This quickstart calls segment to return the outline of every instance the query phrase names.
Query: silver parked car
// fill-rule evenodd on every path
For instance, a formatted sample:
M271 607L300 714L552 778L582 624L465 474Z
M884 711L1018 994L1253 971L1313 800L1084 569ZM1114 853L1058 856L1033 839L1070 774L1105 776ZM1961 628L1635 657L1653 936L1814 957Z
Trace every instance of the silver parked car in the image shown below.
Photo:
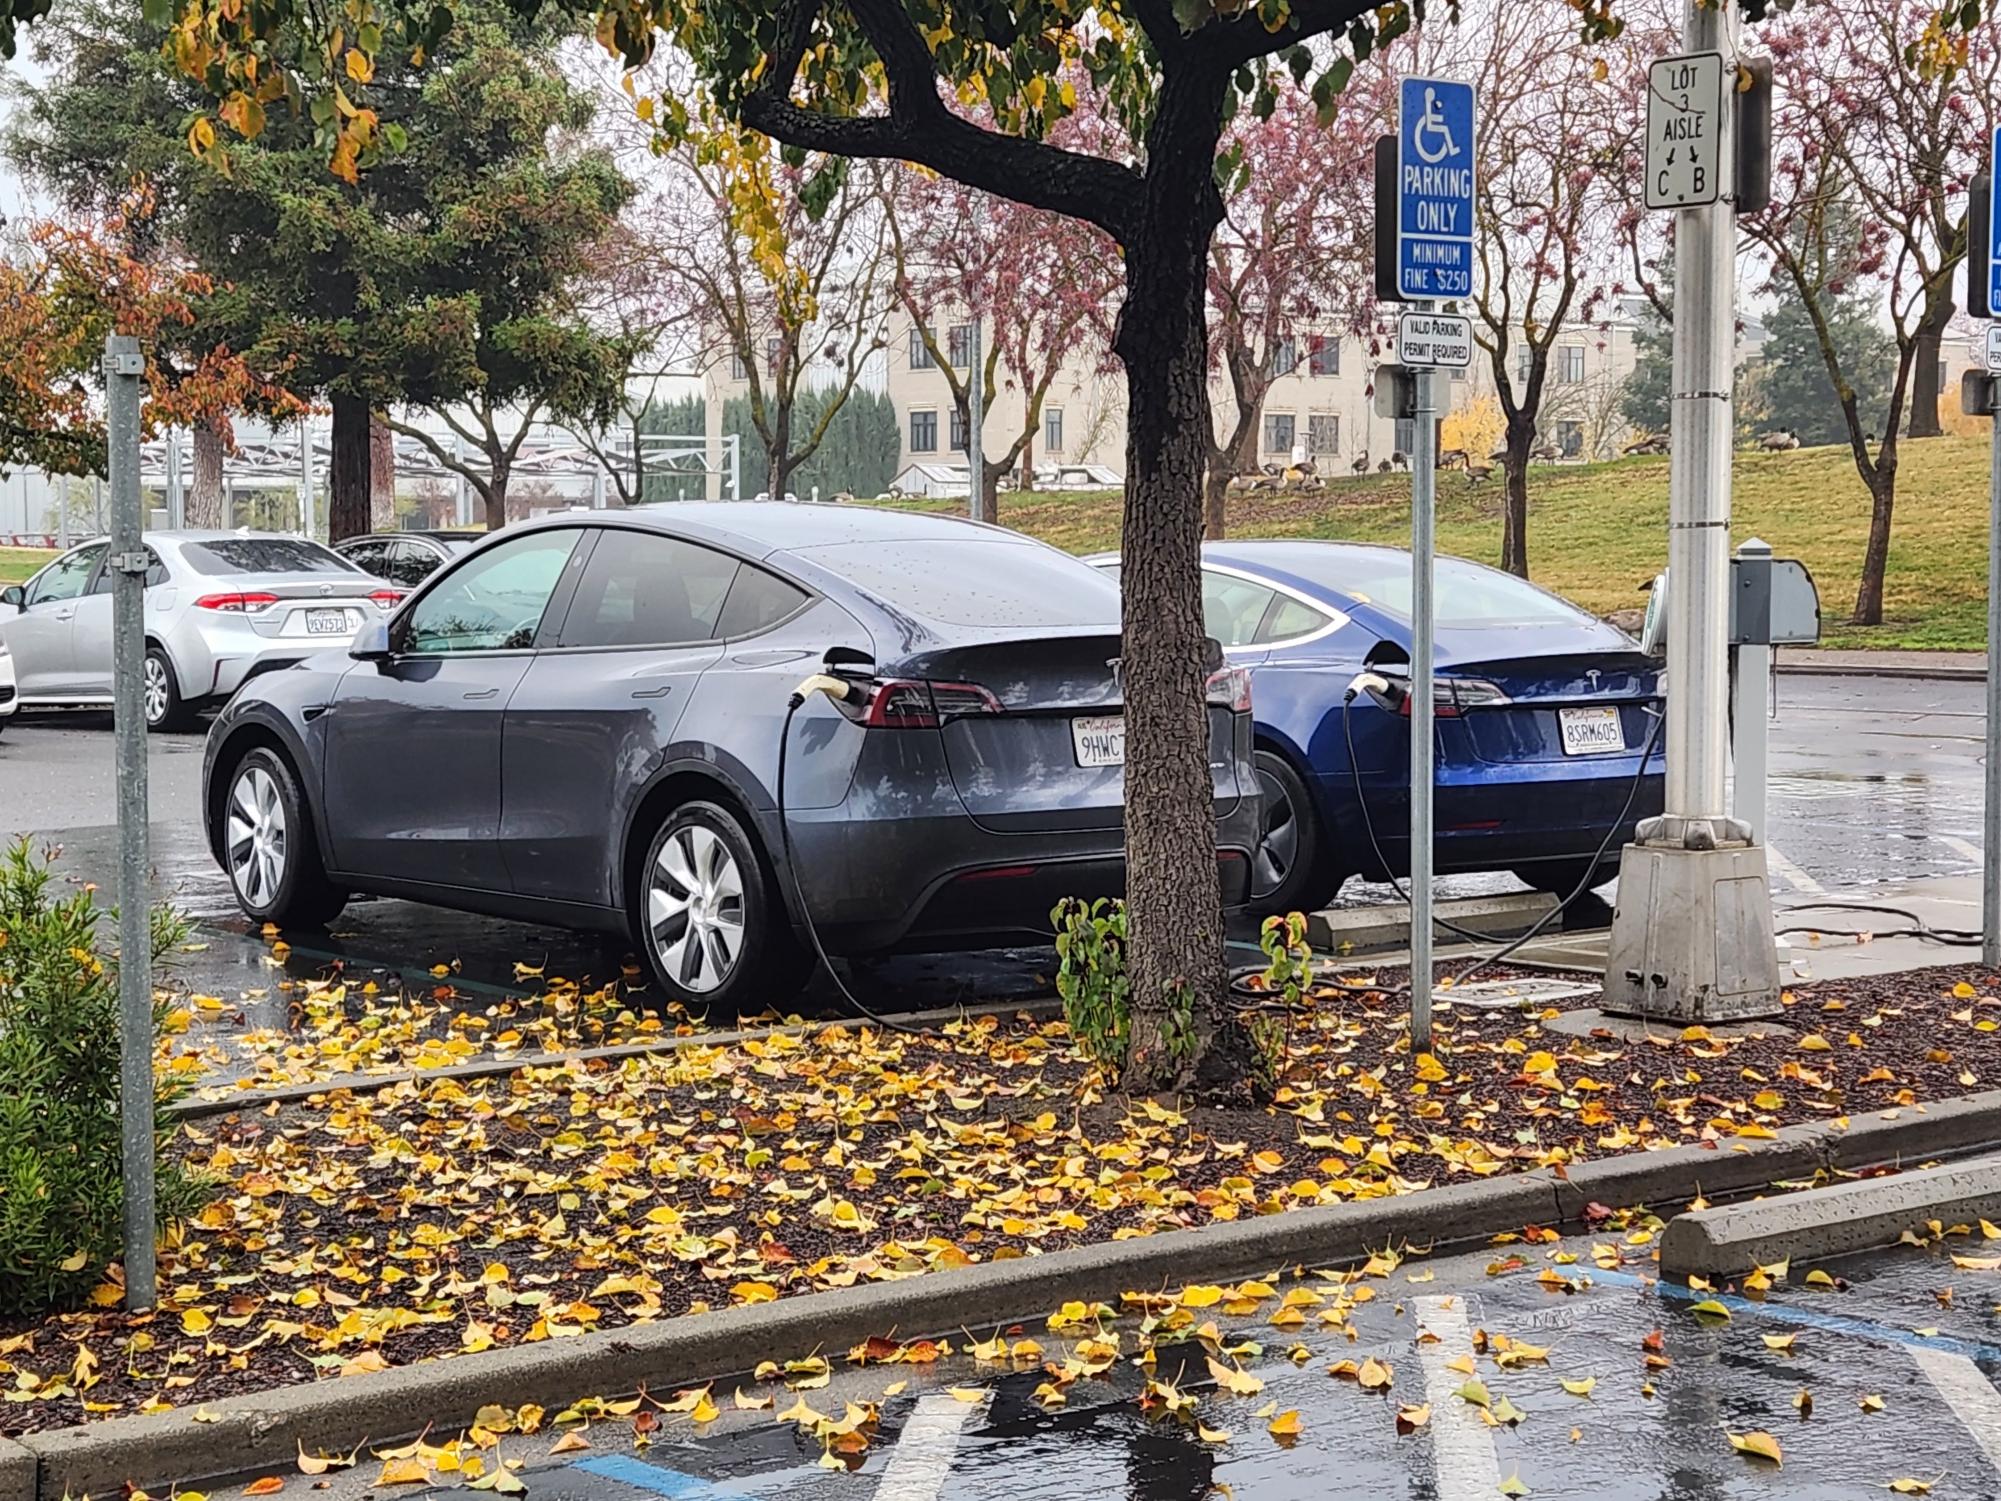
M329 647L345 647L366 620L383 618L408 592L364 572L322 545L300 537L246 532L172 530L147 533L145 708L149 729L185 727L199 708L223 704L243 682ZM23 584L0 590L0 643L11 649L20 705L103 705L112 702L112 605L107 540L95 539L64 553Z

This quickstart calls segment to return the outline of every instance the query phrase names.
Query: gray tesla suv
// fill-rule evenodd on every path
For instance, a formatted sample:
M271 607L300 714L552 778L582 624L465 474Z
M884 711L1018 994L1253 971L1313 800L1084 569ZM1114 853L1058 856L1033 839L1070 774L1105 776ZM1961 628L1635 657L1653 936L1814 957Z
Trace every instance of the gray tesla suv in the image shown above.
M1097 570L1035 540L963 520L846 506L743 502L566 514L508 528L437 571L387 620L368 624L349 646L247 682L214 723L205 748L204 811L208 840L247 916L284 925L325 923L359 892L630 936L665 995L727 1007L781 1000L810 973L807 921L832 954L975 947L1046 936L1054 901L1121 890L1124 734L1117 677L1119 590ZM1219 879L1227 903L1245 901L1258 822L1247 678L1228 668L1211 679L1209 721ZM824 673L846 690L791 704L803 680Z

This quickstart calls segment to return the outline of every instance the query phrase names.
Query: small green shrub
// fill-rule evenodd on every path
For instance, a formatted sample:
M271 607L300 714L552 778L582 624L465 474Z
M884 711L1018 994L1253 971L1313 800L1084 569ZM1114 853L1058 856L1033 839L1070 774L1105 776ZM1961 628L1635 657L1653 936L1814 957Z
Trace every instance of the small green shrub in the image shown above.
M21 838L0 859L0 1313L38 1312L74 1300L102 1280L105 1266L121 1256L122 1186L118 1095L120 1062L117 960L100 951L100 910L87 892L56 896L50 871ZM198 1186L163 1152L172 1130L161 1130L156 1113L157 1205L162 1223L185 1214L199 1202ZM185 938L186 925L164 907L150 914L151 963ZM155 1036L167 1008L155 1004ZM161 1089L160 1104L174 1092Z
M1283 916L1276 915L1266 918L1260 929L1260 946L1269 963L1262 977L1263 991L1290 1006L1298 1006L1309 994L1313 979L1313 957L1306 940L1307 924L1303 914L1293 912Z
M1126 964L1126 917L1123 903L1107 897L1087 903L1077 898L1065 898L1051 912L1059 963L1056 983L1073 1041L1115 1081L1124 1060L1130 1032L1130 981Z

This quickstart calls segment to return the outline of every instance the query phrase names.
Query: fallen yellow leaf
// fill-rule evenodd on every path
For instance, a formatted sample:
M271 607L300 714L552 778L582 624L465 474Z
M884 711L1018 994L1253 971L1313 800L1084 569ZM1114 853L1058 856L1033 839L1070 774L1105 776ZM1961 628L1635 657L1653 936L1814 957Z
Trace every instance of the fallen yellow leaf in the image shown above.
M1287 1410L1278 1414L1269 1424L1268 1430L1274 1437L1285 1438L1297 1437L1301 1431L1301 1420L1297 1410Z
M1778 1440L1768 1432L1754 1430L1741 1435L1730 1432L1726 1435L1731 1446L1740 1453L1763 1459L1778 1465L1782 1464L1782 1450Z

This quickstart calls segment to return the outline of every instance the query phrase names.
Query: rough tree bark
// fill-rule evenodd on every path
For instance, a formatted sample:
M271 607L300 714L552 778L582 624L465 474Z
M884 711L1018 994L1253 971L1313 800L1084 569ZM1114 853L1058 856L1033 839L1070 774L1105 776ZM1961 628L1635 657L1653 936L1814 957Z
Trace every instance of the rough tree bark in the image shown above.
M1942 395L1939 366L1943 335L1955 309L1950 296L1936 297L1925 310L1918 326L1912 377L1912 401L1907 433L1910 438L1941 437L1943 430L1939 415L1940 400Z
M377 530L386 530L394 527L397 473L393 434L382 415L378 413L371 415L370 436L370 501L372 527Z
M508 493L511 480L511 465L505 455L490 454L491 472L483 497L487 530L496 531L508 523Z
M1535 427L1533 419L1519 413L1508 420L1504 464L1505 486L1501 567L1525 579L1529 577L1529 563L1527 550L1528 492L1527 474L1531 449L1534 445Z
M337 393L331 397L332 429L327 518L330 542L368 533L371 528L370 485L371 473L370 412L367 402L359 397Z
M1186 873L1215 866L1215 830L1204 695L1208 666L1199 577L1204 475L1211 432L1205 306L1207 246L1224 209L1212 175L1225 71L1193 68L1167 76L1147 144L1149 167L1140 218L1126 245L1127 293L1113 345L1127 372L1129 428L1123 518L1123 664L1128 735L1127 784L1147 786L1151 796L1128 801L1126 828L1132 1026L1124 1083L1138 1093L1190 1088L1209 1099L1240 1092L1256 1073L1246 1031L1229 1003L1219 889Z
M196 528L220 528L226 525L224 510L224 475L225 447L221 430L217 421L197 423L193 429L193 472L184 503L185 525Z

